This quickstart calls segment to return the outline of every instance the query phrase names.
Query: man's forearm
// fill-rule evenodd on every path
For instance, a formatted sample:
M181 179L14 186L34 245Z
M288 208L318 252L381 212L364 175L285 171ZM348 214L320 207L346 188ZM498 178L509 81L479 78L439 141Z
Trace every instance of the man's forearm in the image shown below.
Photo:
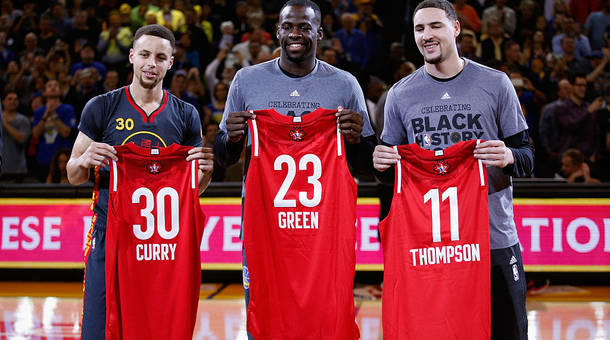
M221 167L226 168L231 165L235 163L239 160L243 148L243 144L246 137L244 136L240 142L235 143L230 141L225 131L219 130L215 140L214 147L214 152L215 158L218 163Z
M353 170L353 175L360 174L371 174L373 168L372 155L377 142L375 135L360 138L360 143L354 144L346 143L346 157L349 164Z

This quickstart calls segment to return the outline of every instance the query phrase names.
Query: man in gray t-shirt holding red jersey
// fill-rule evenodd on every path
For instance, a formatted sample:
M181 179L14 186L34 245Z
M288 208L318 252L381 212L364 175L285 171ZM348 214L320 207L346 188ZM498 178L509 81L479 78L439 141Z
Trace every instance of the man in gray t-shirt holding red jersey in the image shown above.
M276 34L281 47L281 56L271 61L241 69L236 75L230 87L224 113L214 147L215 158L221 166L225 167L238 161L245 141L250 147L250 136L246 136L247 122L253 115L247 111L273 108L281 114L298 117L308 114L318 108L333 109L341 108L337 115L340 130L346 141L346 156L353 170L360 171L368 171L373 168L371 163L373 147L377 142L368 118L366 105L363 93L355 77L320 60L315 57L317 42L322 39L320 8L310 0L289 0L282 7ZM246 306L249 298L249 277L245 257L243 269ZM247 231L248 225L242 226Z
M512 177L529 176L533 169L533 149L529 143L526 123L515 91L506 74L458 56L455 38L460 34L460 25L452 4L444 0L425 0L415 9L414 20L415 40L425 60L424 66L394 85L388 94L384 112L385 123L381 138L384 145L377 145L374 154L374 165L377 170L386 172L400 157L389 145L416 143L424 149L439 150L464 140L481 139L486 140L475 148L474 155L488 167L491 262L491 295L492 339L527 339L527 319L525 305L526 286L517 233L513 216Z

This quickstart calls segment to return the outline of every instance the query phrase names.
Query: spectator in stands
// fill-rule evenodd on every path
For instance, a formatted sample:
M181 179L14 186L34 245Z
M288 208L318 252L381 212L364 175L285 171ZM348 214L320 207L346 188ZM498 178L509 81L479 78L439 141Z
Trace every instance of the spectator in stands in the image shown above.
M601 183L598 179L591 177L591 171L589 166L585 160L583 153L577 149L571 148L563 152L561 160L561 175L558 175L559 178L565 178L568 183Z
M65 13L65 9L64 5L62 1L57 1L52 3L48 11L51 23L51 28L55 35L59 37L64 37L69 28L69 24ZM43 13L43 17L44 15L47 13Z
M71 104L75 110L76 122L76 126L80 121L80 117L85 104L92 98L102 93L97 87L97 83L101 78L94 68L85 68L76 72L74 79L75 84L70 90L65 99L65 101Z
M155 14L160 11L159 7L152 4L150 0L138 0L138 5L132 8L130 15L131 21L132 27L131 25L132 32L135 32L139 27L143 26L146 22L146 14L149 13Z
M263 29L264 18L263 14L258 12L254 12L247 15L248 25L248 31L242 34L240 41L245 42L249 40L252 32L256 31L260 36L260 42L264 45L271 46L273 42L271 34Z
M563 55L562 40L565 36L573 37L575 45L574 52L577 58L586 58L590 56L591 52L591 48L589 40L586 36L581 33L581 28L579 23L574 21L575 19L567 17L562 23L562 33L554 36L552 39L552 44L553 52L556 56L560 57Z
M223 21L220 26L220 30L222 34L217 46L220 51L224 49L228 51L232 49L234 45L235 41L235 33L234 24L230 21Z
M119 73L115 70L112 69L107 71L105 79L103 83L103 85L102 92L105 93L116 89L120 87L120 82Z
M70 157L71 152L71 148L61 148L54 154L50 164L49 172L46 178L46 184L68 184L69 182L67 176L67 163Z
M85 45L95 46L96 45L99 33L94 27L89 24L88 15L86 10L78 10L75 14L70 27L68 36L66 37L66 41L70 43L73 53L79 53Z
M133 35L129 27L121 27L120 15L117 11L113 11L109 14L108 21L108 28L100 33L99 40L97 46L97 51L101 56L101 60L108 67L120 70L126 70L127 66L128 54L132 44L133 39Z
M26 158L26 145L31 132L30 121L25 115L17 112L19 101L17 93L13 91L8 91L5 95L2 104L2 124L1 128L3 132L1 136L2 144L0 147L2 162L2 180L14 181L20 184L27 173Z
M607 29L610 25L610 0L603 0L603 8L599 11L590 13L586 20L585 27L587 31L587 34L590 38L591 48L594 50L599 50L606 45L605 43L604 36L607 31Z
M552 177L559 164L559 133L555 111L557 107L561 106L571 95L572 87L568 79L561 79L558 83L557 99L547 104L542 111L538 131L538 142L536 145L536 165L535 169L537 177Z
M352 13L344 13L341 17L342 28L335 32L333 36L338 39L341 43L342 48L351 67L355 70L360 70L365 68L368 62L369 54L365 36L360 30L355 27L356 22Z
M549 45L545 39L544 31L536 30L530 40L526 38L523 45L523 57L527 62L531 63L532 59L536 58L540 58L545 61L551 50Z
M210 95L212 100L214 99L214 86L219 82L223 82L228 85L230 85L237 71L237 68L248 65L243 65L234 54L228 53L226 49L221 49L214 60L206 66L205 77Z
M173 95L182 100L193 105L193 106L197 108L199 107L197 101L196 97L186 91L186 84L187 72L184 70L179 70L174 73L172 78L170 87L170 91Z
M131 10L132 10L131 6L127 3L122 3L120 7L119 8L120 19L121 23L121 27L128 27L133 33L134 31L131 24Z
M568 70L573 73L583 74L587 74L593 71L592 65L588 59L580 58L575 55L575 42L573 37L568 36L564 36L561 42L563 52L563 56L559 58L566 66Z
M52 28L51 23L51 18L49 14L44 14L40 16L39 24L39 28L37 46L44 51L45 54L49 52L52 46L54 46L55 42L58 38L58 36Z
M488 20L487 27L487 37L481 41L481 48L480 57L482 62L486 64L494 61L494 60L499 62L504 60L503 50L503 46L506 40L503 30L502 26L499 20L493 18Z
M519 70L520 74L530 79L530 72L529 68L524 65L523 55L522 54L520 45L514 40L507 40L504 44L503 50L505 59L504 66L506 70L513 68Z
M261 51L270 54L271 52L270 48L264 44L264 34L265 32L260 29L256 29L248 35L249 40L237 44L232 48L232 52L240 59L245 62L243 66L248 66L254 64L256 59L258 55ZM249 46L254 43L253 47Z
M210 103L204 106L205 117L206 121L215 121L220 123L224 110L226 103L229 87L228 85L222 82L217 82L213 89L213 98ZM202 122L204 121L202 118Z
M489 23L493 20L498 20L502 28L502 31L511 37L513 35L516 29L517 19L515 11L513 9L506 6L506 0L495 0L495 5L489 7L484 10L482 16L482 33L484 34L488 33Z
M365 98L369 116L370 117L375 114L377 104L381 96L387 89L387 85L381 79L374 76L372 76L368 83L365 93Z
M26 34L24 42L26 48L17 54L17 59L22 67L25 63L27 65L32 63L36 54L40 54L45 55L44 51L38 47L38 38L36 34L32 32Z
M605 84L602 92L603 102L600 109L595 112L597 119L597 125L599 126L600 134L598 150L594 168L596 175L603 181L610 181L610 162L610 82Z
M9 89L16 92L20 93L24 92L30 88L32 83L32 78L29 74L29 68L26 64L21 69L16 61L12 61L8 63L6 72L0 76L4 89ZM24 98L24 103L27 103Z
M172 30L176 34L180 33L181 34L186 32L186 21L183 12L177 9L172 9L172 0L161 0L160 11L156 12L156 23L164 26Z
M24 39L29 32L34 32L38 30L38 21L36 15L36 2L32 0L26 0L23 4L23 14L16 21L11 30L13 35L15 39L15 48L20 50L23 46Z
M466 29L460 31L458 48L461 56L477 62L480 61L476 54L478 46L477 43L476 36L473 31Z
M211 121L205 126L204 131L205 132L203 138L202 143L204 147L213 147L214 142L219 129L219 124L217 121L213 120L214 121Z
M596 11L601 11L602 7L603 0L573 0L569 1L569 5L571 14L573 15L576 22L583 24L585 23L589 14Z
M7 67L9 62L15 59L15 51L10 48L8 48L7 43L7 33L3 31L0 31L0 72L1 72L5 71Z
M187 47L187 56L196 51L198 55L197 68L201 69L205 65L211 61L214 55L211 40L209 40L207 35L199 23L197 13L193 7L187 7L184 11L186 26L186 30L185 34L190 38L191 42L190 47ZM194 65L196 64L192 61Z
M469 29L477 33L481 33L481 20L478 14L474 8L470 5L466 3L466 0L455 0L454 5L459 20L461 25L462 30L465 29Z
M538 4L532 0L522 0L517 9L517 28L512 38L522 44L526 38L531 37L536 30L536 23L537 17L539 10Z
M70 72L73 76L78 71L83 69L90 68L94 68L103 80L106 75L106 66L102 63L95 60L95 50L93 46L94 45L86 44L81 48L79 55L80 55L80 62L76 63L71 67Z
M239 41L241 36L248 31L248 17L247 19L248 11L248 5L246 1L238 1L235 5L234 15L232 16L233 28L234 26L236 40Z
M368 63L377 63L382 54L381 55L384 31L384 27L382 22L378 15L373 12L374 0L360 0L358 3L358 12L355 17L356 22L356 26L365 36L366 44L368 52Z
M76 119L74 110L71 105L62 103L60 99L60 88L57 80L48 80L45 85L43 95L45 99L45 104L34 112L32 135L39 140L36 156L37 165L36 170L37 178L42 182L44 182L48 173L51 160L56 151L62 148L70 148L73 142L70 137L72 131L76 126Z
M598 145L598 127L593 113L601 107L602 101L599 97L592 105L585 101L585 95L587 87L586 77L583 75L575 75L570 77L570 82L572 89L569 99L557 106L555 110L555 115L557 123L557 132L559 149L559 153L564 153L567 149L574 148L580 150L587 158L592 156L596 152Z

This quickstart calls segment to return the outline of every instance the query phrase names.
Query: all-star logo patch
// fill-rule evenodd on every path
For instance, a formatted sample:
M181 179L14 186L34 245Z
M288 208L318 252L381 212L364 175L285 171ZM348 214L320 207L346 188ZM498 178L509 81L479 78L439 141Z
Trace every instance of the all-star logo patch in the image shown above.
M160 161L156 160L151 161L147 162L146 167L146 171L151 174L155 175L160 173L163 167Z
M303 128L301 127L295 126L290 129L289 134L290 138L294 141L299 142L305 139L306 134Z
M449 173L449 171L451 168L451 167L447 161L446 159L441 159L436 162L433 168L433 169L438 175L442 175L443 176Z

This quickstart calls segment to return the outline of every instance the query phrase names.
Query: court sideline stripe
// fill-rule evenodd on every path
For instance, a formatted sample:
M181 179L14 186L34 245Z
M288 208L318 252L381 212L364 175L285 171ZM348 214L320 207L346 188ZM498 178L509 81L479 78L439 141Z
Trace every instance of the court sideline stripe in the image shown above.
M208 296L207 295L206 300L211 300L223 290L230 285L228 283L224 283L223 285L218 288L218 289Z

